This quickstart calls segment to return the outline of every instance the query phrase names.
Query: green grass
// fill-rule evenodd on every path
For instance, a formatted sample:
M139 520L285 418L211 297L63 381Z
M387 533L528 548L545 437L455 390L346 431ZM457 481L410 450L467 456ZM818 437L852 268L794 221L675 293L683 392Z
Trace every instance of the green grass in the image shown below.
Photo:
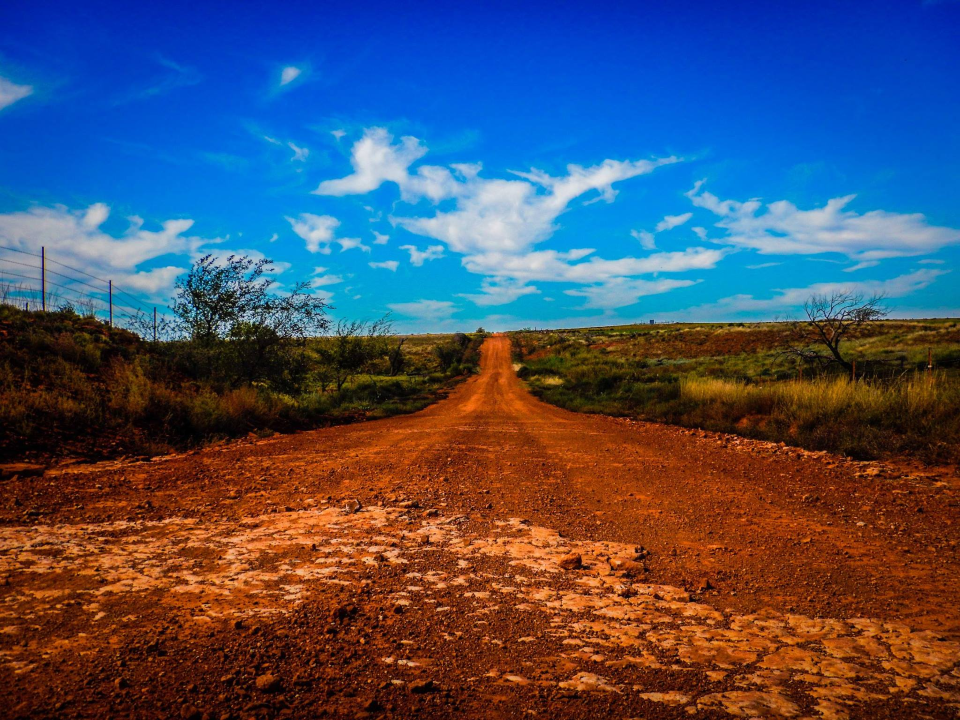
M843 453L862 460L897 454L914 456L930 462L958 462L960 453L960 326L954 320L879 322L850 343L847 353L869 372L854 383L843 372L820 373L808 366L801 382L795 360L782 356L786 327L775 323L702 325L638 326L514 334L515 357L522 363L519 372L535 394L547 401L572 410L642 418ZM932 375L924 371L930 351L937 369Z
M373 364L353 377L338 393L309 381L296 393L282 392L268 383L228 386L197 369L192 349L183 343L146 343L131 333L69 312L31 313L0 305L0 461L59 456L109 457L119 455L154 455L251 433L262 435L416 411L436 400L453 384L476 368L466 360L443 372L432 348L451 337L410 338L405 345L407 360L406 374L384 377L381 364ZM307 347L308 362L316 363Z

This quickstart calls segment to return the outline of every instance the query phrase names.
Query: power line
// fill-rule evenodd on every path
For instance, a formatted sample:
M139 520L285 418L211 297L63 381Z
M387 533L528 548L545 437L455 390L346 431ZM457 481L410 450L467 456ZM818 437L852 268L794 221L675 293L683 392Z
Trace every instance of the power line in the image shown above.
M84 281L59 272L43 268L39 265L24 263L9 259L0 257L0 262L14 264L39 270L43 270L46 273L52 274L89 287L99 292L105 292L94 286ZM93 276L61 263L57 264L68 268L97 279ZM46 258L47 261L54 262L51 258Z
M24 262L0 255L0 283L8 278L17 278L35 283L39 281L41 286L39 290L22 283L12 289L12 293L22 298L39 295L41 302L45 303L48 298L55 302L61 298L67 302L80 302L92 315L109 313L112 325L115 310L139 332L143 332L142 322L137 319L147 318L148 323L151 315L157 321L158 309L156 305L144 301L108 280L55 259L45 252L40 254L0 244L0 249L26 256L42 259L43 265ZM98 287L82 279L48 268L51 263L104 284L108 287ZM27 275L6 269L4 263L37 271L37 275ZM114 301L115 296L124 298L133 305L120 305ZM168 323L169 314L165 307L159 314ZM51 275L64 280L67 284L59 283L49 279ZM63 296L59 291L75 294L77 300L70 295ZM58 289L51 292L46 291L47 287ZM90 289L84 292L78 285ZM31 302L37 302L34 296Z
M2 249L36 257L41 257L41 255L33 253L16 248L14 248L7 246L0 245L0 249Z
M153 304L142 301L135 296L114 284L113 289L114 293L124 295L128 300L136 305L144 312L152 311ZM101 294L106 294L107 290L95 286L80 279L47 268L44 272L67 279L71 282L83 285ZM110 281L53 259L47 255L45 260L109 285ZM24 263L7 258L0 257L0 262L10 263L38 270L42 270L41 266ZM36 257L42 256L6 246L0 246L0 248ZM55 283L47 283L52 285Z
M46 260L75 271L92 278L98 280L102 282L109 282L109 281L79 269L72 266L67 265L47 256Z

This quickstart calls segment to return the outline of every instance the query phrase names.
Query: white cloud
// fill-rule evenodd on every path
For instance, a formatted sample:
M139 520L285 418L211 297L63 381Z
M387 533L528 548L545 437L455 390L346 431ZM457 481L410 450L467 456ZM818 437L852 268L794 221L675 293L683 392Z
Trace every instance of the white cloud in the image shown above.
M645 296L665 293L675 289L688 287L700 281L692 280L658 279L654 280L621 277L617 277L603 283L564 291L568 295L586 298L585 308L591 308L609 310L635 304L641 297Z
M313 277L311 281L313 287L320 287L342 283L344 280L343 276L327 273L328 268L324 267L315 267Z
M479 306L490 306L508 304L525 295L532 294L539 294L540 292L537 288L523 283L509 280L496 281L486 278L482 281L480 294L459 294L459 296L470 300Z
M384 245L388 243L390 236L385 234L380 233L376 231L372 231L375 238L374 243L376 245Z
M297 146L293 141L288 141L285 143L278 139L267 135L262 135L263 139L269 143L274 145L281 146L285 145L295 154L290 158L291 162L304 162L308 157L310 152L308 148Z
M865 281L817 283L803 287L776 290L774 296L767 298L758 298L749 294L740 294L723 298L714 302L662 315L677 320L717 321L735 319L765 319L799 313L805 301L815 294L830 294L834 292L860 292L866 295L880 294L890 299L908 296L927 287L949 271L934 269L919 269L907 274L884 280L869 280Z
M117 237L100 229L110 216L110 206L97 202L85 209L73 210L61 205L49 207L36 206L24 211L0 214L0 244L35 254L45 247L48 258L115 282L118 287L159 296L169 294L176 277L186 270L186 266L170 264L143 270L141 266L167 256L182 256L179 262L184 263L192 256L196 257L204 246L223 242L217 238L204 238L185 234L195 224L189 219L175 219L162 222L160 231L144 230L144 220L134 215L128 218L129 228ZM55 279L51 281L66 282L65 278ZM50 264L53 271L58 266Z
M299 147L292 142L288 142L287 144L290 149L294 151L294 155L292 156L291 161L297 161L302 162L306 160L309 154L309 149L305 147Z
M1 110L26 97L33 93L33 87L29 85L19 85L1 76L0 77L0 110Z
M852 272L857 271L863 269L874 267L880 264L880 261L876 260L871 261L863 261L845 269L844 272Z
M603 282L625 277L663 273L682 273L691 271L712 269L729 252L724 250L693 247L683 251L655 253L642 258L627 257L611 260L594 257L582 262L575 262L591 251L576 250L565 253L551 250L534 251L521 255L498 253L468 256L464 261L464 265L469 271L480 274L524 281L535 281L585 283Z
M802 211L788 201L779 201L767 204L761 214L762 203L755 199L744 202L721 200L711 193L701 190L703 181L699 181L687 195L695 206L707 209L722 218L716 225L726 230L728 235L715 241L753 249L763 254L805 254L838 253L860 262L876 261L896 257L909 257L932 253L946 246L960 243L960 230L930 225L922 214L902 214L876 210L860 214L845 208L856 196L850 195L829 200L824 207Z
M443 246L437 245L427 247L426 250L421 251L416 246L410 245L402 245L399 249L408 251L411 264L418 267L422 266L426 262L442 257L444 250Z
M372 191L388 180L402 186L408 177L408 169L411 164L428 152L415 137L404 136L398 145L393 145L393 137L386 129L375 127L366 129L362 138L355 143L352 149L351 163L354 169L354 173L343 178L321 182L314 194L340 196L354 194L362 194Z
M412 233L443 242L421 251L415 245L404 245L414 266L442 255L445 247L461 256L466 270L484 276L480 293L463 295L477 304L503 304L540 291L528 284L535 280L595 285L611 283L610 293L641 295L679 287L694 281L639 280L638 275L710 269L726 254L722 249L692 248L680 253L653 253L644 258L628 257L611 260L596 258L579 262L594 251L585 249L563 252L534 249L558 230L557 219L579 198L592 193L595 200L613 201L616 197L615 184L681 160L675 157L646 160L606 160L594 166L567 165L565 173L557 177L536 169L525 172L514 171L512 179L480 178L481 164L455 164L445 167L427 165L411 168L428 150L417 138L408 136L396 141L385 128L368 128L351 150L352 175L320 183L315 193L336 196L367 193L388 182L397 185L402 200L417 207L424 199L435 205L446 202L451 207L428 214L395 214L390 221ZM664 218L663 222L674 228L690 219L692 213ZM597 299L602 288L592 287L582 295L591 303L610 302ZM653 250L652 234L634 233L645 249Z
M447 301L425 300L419 300L414 302L388 304L389 309L401 315L425 321L438 321L448 319L457 309L453 302Z
M650 250L654 250L656 246L655 233L664 232L684 224L693 217L691 212L673 216L667 215L656 225L654 233L644 230L631 230L631 236L639 241L643 249ZM694 228L695 232L699 228ZM700 240L704 239L703 235Z
M668 215L659 222L655 228L655 232L659 233L665 231L681 226L692 218L693 214L689 212L679 215L672 216Z
M212 256L215 262L220 265L225 265L229 256L246 257L254 261L268 260L270 264L263 272L267 275L278 276L292 267L291 263L274 261L258 250L252 249L205 249L192 252L192 259L196 260L203 256L208 254ZM281 287L279 283L275 281L275 288Z
M280 77L280 86L285 86L297 79L303 72L301 68L294 66L287 66L282 69Z
M631 236L638 240L640 242L642 249L651 250L655 249L655 236L647 230L631 230Z
M409 231L443 241L455 252L466 254L495 251L520 253L549 238L557 229L555 222L574 199L592 191L598 192L601 198L611 202L614 198L613 183L651 172L659 166L679 161L673 157L664 159L619 162L610 160L589 168L569 164L567 175L558 179L537 171L516 174L524 180L480 179L474 170L460 181L448 174L442 182L450 181L454 185L446 197L456 198L456 208L447 212L439 212L432 217L396 218L396 222ZM441 184L440 173L432 172L435 184ZM539 193L538 186L547 190Z
M277 233L273 233L268 242L272 243L276 242L279 238L279 236Z
M329 132L339 142L342 138L346 136L346 131L342 129L335 129Z
M336 241L341 247L341 252L352 249L359 249L367 253L371 252L371 248L363 243L359 238L337 238Z
M297 218L285 217L295 233L306 241L307 250L313 253L319 252L325 254L330 254L330 245L334 239L334 232L341 222L334 217L325 215L321 216L309 213L301 213Z
M394 260L387 260L389 261L373 262L369 262L368 264L371 268L378 269L386 269L395 272L399 266L399 262Z
M329 254L333 243L339 245L341 252L351 249L360 249L366 252L370 251L369 246L364 245L359 238L340 238L335 236L335 232L340 223L339 219L326 215L317 215L309 213L302 213L296 218L286 217L294 232L306 242L307 251L314 253Z

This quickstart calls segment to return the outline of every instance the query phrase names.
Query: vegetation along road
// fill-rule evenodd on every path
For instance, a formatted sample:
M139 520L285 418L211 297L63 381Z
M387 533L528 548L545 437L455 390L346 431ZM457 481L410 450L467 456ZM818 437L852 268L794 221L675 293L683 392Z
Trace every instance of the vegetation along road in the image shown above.
M958 496L954 479L699 431L575 413L542 403L527 392L511 367L510 341L495 335L482 348L481 373L458 386L447 399L412 415L225 445L139 463L115 461L4 479L0 524L0 715L7 717L569 717L956 717L960 703L960 598Z

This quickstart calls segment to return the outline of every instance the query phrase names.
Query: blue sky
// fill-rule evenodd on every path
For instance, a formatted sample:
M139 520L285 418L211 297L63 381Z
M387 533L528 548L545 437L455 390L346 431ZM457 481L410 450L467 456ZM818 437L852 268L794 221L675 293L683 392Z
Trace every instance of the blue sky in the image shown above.
M242 4L5 3L0 10L0 244L30 250L43 245L64 262L113 278L149 301L167 300L176 275L204 252L244 252L276 260L279 288L312 278L342 316L372 319L390 310L402 330L432 330L605 324L646 319L709 320L769 319L793 313L812 292L841 288L884 293L898 316L960 315L960 286L953 272L960 254L960 2L913 2L743 3L477 3L463 8L445 4Z

